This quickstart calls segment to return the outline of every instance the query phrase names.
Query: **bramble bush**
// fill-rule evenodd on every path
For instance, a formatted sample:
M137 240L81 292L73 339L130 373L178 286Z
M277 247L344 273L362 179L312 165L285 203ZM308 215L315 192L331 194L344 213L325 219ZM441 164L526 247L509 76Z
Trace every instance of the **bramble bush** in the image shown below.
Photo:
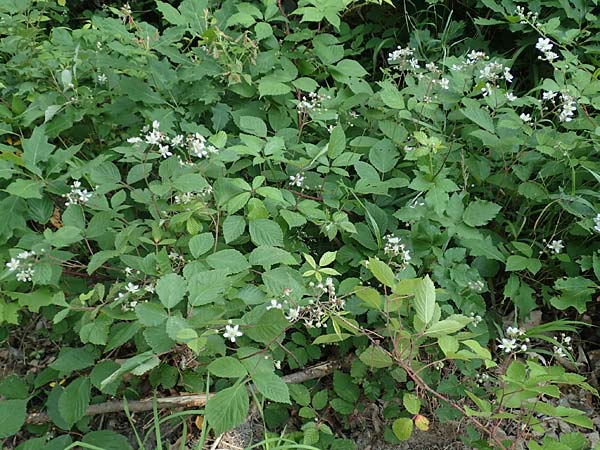
M220 435L245 421L253 397L270 431L297 417L285 438L321 449L355 449L355 443L338 437L322 418L334 411L344 425L376 400L382 401L388 442L408 439L415 428L427 431L430 422L468 418L466 441L472 448L584 449L590 446L581 432L545 437L545 424L553 417L586 430L594 427L586 412L556 403L566 385L598 393L577 370L578 333L597 315L594 298L600 281L600 127L596 121L600 104L598 0L421 2L301 0L297 5L272 1L139 1L100 7L62 0L6 0L0 3L0 253L4 266L0 302L0 338L7 347L24 327L54 344L57 354L46 367L0 380L0 436L9 445L20 431L20 450L68 448L77 435L88 448L132 448L123 434L97 429L85 409L112 398L132 399L171 392L213 392L202 413L207 428ZM346 364L327 381L288 385L281 376L325 360L343 360ZM35 411L48 413L50 424L26 424L27 414ZM49 349L29 349L28 359L41 359ZM544 317L532 325L531 314Z

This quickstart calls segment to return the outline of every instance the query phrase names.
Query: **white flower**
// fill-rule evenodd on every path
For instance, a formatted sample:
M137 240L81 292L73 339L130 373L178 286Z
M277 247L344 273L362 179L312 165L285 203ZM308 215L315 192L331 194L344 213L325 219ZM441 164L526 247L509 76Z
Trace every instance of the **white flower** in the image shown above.
M535 46L538 50L544 53L548 52L552 50L553 46L549 38L542 38L540 37L537 42Z
M511 339L503 338L501 340L501 344L498 345L498 348L502 349L505 353L509 353L515 350L517 344L515 339Z
M184 136L180 134L178 135L177 135L171 139L171 144L174 146L178 146L182 144L184 140Z
M420 67L420 66L417 59L415 58L411 58L409 61L409 65L410 65L412 69L419 69Z
M159 147L158 152L163 158L167 158L173 155L173 153L169 150L169 146L160 144Z
M29 267L25 268L21 268L19 272L16 274L16 278L18 281L25 282L32 281L32 276L34 275L34 271L30 265Z
M81 182L77 181L72 182L71 191L68 193L62 196L68 199L65 203L66 207L67 206L87 203L92 197L92 193L88 192L87 189L81 189Z
M156 130L159 129L160 125L160 122L158 120L154 120L152 123L152 128Z
M543 100L551 100L555 98L557 94L554 92L550 90L551 91L547 91L543 92L542 96Z
M142 142L142 139L139 137L131 137L127 139L128 144L129 143L136 144Z
M281 363L283 363L279 360L274 360L274 365L276 369L281 370Z
M298 319L300 312L300 307L295 307L297 308L290 308L287 315L286 314L286 319L291 322L297 319Z
M106 74L102 73L97 75L97 80L99 84L104 84L106 83L108 78L107 78Z
M151 132L146 135L145 139L147 143L152 145L156 145L160 144L163 138L163 134L157 129L153 129Z
M553 240L553 241L548 244L547 243L547 248L551 250L556 254L562 253L561 252L564 247L563 241L561 240Z
M223 335L224 338L229 339L232 343L236 343L236 338L239 337L243 336L243 334L239 329L239 325L226 325L225 328L225 332Z
M441 78L439 82L440 87L445 90L448 90L449 88L449 79L445 78Z
M131 282L130 282L126 285L125 290L129 293L135 293L139 291L139 286L134 284Z
M153 284L149 284L145 286L144 287L144 291L148 292L149 293L154 293L155 291L155 286Z
M523 122L527 123L531 122L531 115L527 113L521 113L519 117Z
M19 268L20 262L18 259L12 258L11 258L10 262L6 263L6 266L10 272L17 270Z
M276 299L272 299L270 302L270 306L267 306L266 310L275 309L282 309L282 304L277 301Z
M295 175L289 177L290 179L289 185L292 186L302 187L305 179L301 171Z
M510 92L506 92L506 97L509 102L513 102L513 101L517 100L518 97L514 95L514 94Z
M506 67L504 69L504 77L506 81L507 82L509 83L513 81L514 77L511 73L510 70L510 68Z
M594 230L598 232L600 232L600 213L598 213L594 219L593 217L594 226Z
M521 336L525 334L525 332L519 328L517 327L513 327L509 326L506 330L506 335L510 338L516 338Z

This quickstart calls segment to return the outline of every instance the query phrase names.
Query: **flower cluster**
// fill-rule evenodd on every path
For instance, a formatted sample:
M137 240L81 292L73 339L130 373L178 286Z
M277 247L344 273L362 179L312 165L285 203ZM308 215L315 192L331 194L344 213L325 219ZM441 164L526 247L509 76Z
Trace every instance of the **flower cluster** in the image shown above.
M505 353L520 352L526 352L528 347L527 344L529 344L530 340L529 338L525 337L525 332L519 328L515 327L508 327L505 332L505 337L499 339L500 343L497 348L502 349Z
M568 122L572 121L575 112L577 108L576 107L577 103L574 97L573 97L568 94L564 93L561 94L562 106L561 111L559 115L559 120L562 122Z
M183 205L188 204L196 200L204 200L204 198L212 194L213 190L211 186L204 187L199 193L187 192L183 193L180 195L175 195L174 198L175 203L179 205Z
M389 256L394 258L399 257L402 266L406 266L410 262L411 258L410 251L406 248L405 244L401 243L401 238L391 235L386 235L384 238L386 242L384 248L384 253Z
M188 136L186 140L188 148L191 154L192 154L199 158L206 158L212 154L219 152L213 145L208 145L205 137L198 133L193 134Z
M538 13L530 12L532 11L525 12L525 8L521 6L517 6L515 12L518 17L521 24L530 24L533 26L538 26Z
M70 192L66 194L63 194L63 197L67 199L65 206L84 204L88 202L92 198L92 193L88 192L87 189L82 189L80 181L77 180L72 183Z
M473 313L475 312L471 312L470 316L473 320L472 324L475 326L478 326L483 320L483 318L478 314Z
M563 358L568 356L568 352L573 352L572 342L572 338L564 333L561 333L560 338L556 336L553 338L560 344L553 346L553 352L556 357Z
M297 107L298 111L302 113L315 112L321 112L325 109L323 105L323 101L327 99L331 99L330 95L326 96L315 92L311 92L306 96L302 96L300 101L298 102Z
M553 51L552 52L553 46L549 38L544 38L540 37L537 42L535 46L539 51L543 53L543 57L538 55L538 59L545 61L552 62L558 58L558 54Z
M594 230L598 232L600 232L600 213L599 213L593 218L594 226Z
M207 143L207 139L199 133L194 133L186 136L179 134L171 138L160 130L160 121L154 120L150 126L146 126L142 128L140 136L128 138L126 141L133 144L144 143L157 147L157 153L163 158L167 158L173 155L173 150L185 146L189 154L201 158L206 158L215 153L218 153L218 149L214 146Z
M289 177L290 181L289 184L290 186L303 187L303 185L305 178L303 172L300 172L295 175Z
M545 246L556 254L559 254L564 249L564 245L562 240L553 240Z
M414 68L419 68L418 62L415 58L407 59L414 55L414 50L408 47L404 48L398 45L397 49L388 54L388 62L391 64L402 64L408 62Z
M478 293L483 291L485 287L485 284L480 280L476 280L478 281L469 281L467 285L468 285L469 289L473 290L474 292L478 292Z
M316 284L312 281L308 286L314 290L314 299L309 300L309 304L301 310L298 307L296 317L292 318L291 315L286 316L288 320L292 321L298 318L301 311L306 328L321 328L331 313L337 313L343 310L345 306L345 300L337 295L333 278L329 277L324 282ZM321 297L326 296L326 298Z
M30 258L35 257L36 254L35 251L21 251L16 257L11 259L6 265L10 273L16 271L16 279L21 282L28 282L32 281L32 277L35 272L33 268L33 264Z

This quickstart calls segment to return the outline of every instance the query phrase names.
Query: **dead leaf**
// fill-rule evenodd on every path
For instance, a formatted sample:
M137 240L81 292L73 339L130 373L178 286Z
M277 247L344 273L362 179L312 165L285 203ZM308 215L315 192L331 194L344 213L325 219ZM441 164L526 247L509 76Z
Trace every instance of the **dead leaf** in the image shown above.
M50 223L56 228L60 228L64 226L61 217L60 211L56 206L52 215L50 219Z

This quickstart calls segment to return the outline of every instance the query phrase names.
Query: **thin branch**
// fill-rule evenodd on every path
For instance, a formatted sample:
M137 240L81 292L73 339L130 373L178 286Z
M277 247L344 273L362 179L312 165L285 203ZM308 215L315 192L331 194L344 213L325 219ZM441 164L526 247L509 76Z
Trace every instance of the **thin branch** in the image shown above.
M343 364L341 361L330 361L306 369L302 371L290 374L282 377L283 381L288 384L298 384L308 380L324 377L334 372L334 370L341 368ZM200 407L205 405L208 400L215 394L191 394L171 397L156 398L158 409L171 409L189 407ZM115 400L88 406L86 413L87 416L119 412L124 411L124 405L123 401ZM153 398L134 401L128 401L127 406L130 412L148 411L153 409ZM46 413L30 413L25 422L31 424L41 424L51 421ZM252 391L255 387L251 384L248 389Z

